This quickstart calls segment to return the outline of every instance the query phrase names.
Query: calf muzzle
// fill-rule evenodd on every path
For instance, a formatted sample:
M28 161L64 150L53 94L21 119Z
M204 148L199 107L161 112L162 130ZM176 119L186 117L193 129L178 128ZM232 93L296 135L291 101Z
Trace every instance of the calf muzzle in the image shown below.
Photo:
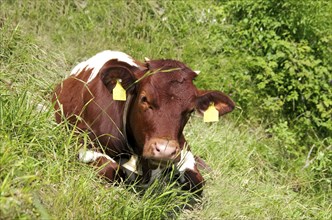
M174 140L170 140L159 138L151 138L145 145L143 153L143 157L150 159L162 161L173 161L175 162L180 159L180 147L178 141Z

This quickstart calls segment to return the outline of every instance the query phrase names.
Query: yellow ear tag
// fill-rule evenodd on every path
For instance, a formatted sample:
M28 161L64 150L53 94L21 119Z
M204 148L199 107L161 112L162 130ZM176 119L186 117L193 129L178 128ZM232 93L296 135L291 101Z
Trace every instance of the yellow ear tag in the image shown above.
M215 122L219 120L219 113L217 109L215 108L214 103L211 103L207 110L204 113L204 118L203 116L204 122Z
M122 86L120 82L121 82L121 80L117 80L116 86L114 87L113 92L113 100L125 101L126 99L126 91Z

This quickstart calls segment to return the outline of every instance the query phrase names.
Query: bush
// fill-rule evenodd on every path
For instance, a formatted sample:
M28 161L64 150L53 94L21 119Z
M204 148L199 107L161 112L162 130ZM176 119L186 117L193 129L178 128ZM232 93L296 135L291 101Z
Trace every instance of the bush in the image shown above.
M317 26L313 20L318 12L313 9L310 12L307 8L318 7L313 3L300 3L286 0L282 1L230 1L227 6L228 20L235 28L229 33L234 40L231 44L247 56L246 63L250 81L254 82L256 86L253 90L256 96L255 104L260 103L265 114L276 116L282 115L287 118L291 126L303 132L313 129L321 138L331 136L332 126L331 120L332 108L332 91L330 74L332 70L332 66L328 58L331 54L327 47L331 44L332 35L328 30L324 30L325 25Z
M255 117L268 122L268 131L273 133L276 140L281 140L287 148L286 155L296 155L302 157L307 154L312 146L316 146L311 152L315 162L311 164L314 171L324 180L330 177L331 155L327 153L330 148L332 133L332 80L331 76L332 68L331 56L332 36L332 4L325 1L307 1L301 2L290 0L273 0L269 1L261 0L255 1L241 0L239 1L224 1L215 9L217 21L222 25L215 25L213 31L215 38L222 36L227 39L222 41L223 45L215 53L227 55L231 59L236 59L234 69L230 74L233 84L231 88L234 98L250 118Z

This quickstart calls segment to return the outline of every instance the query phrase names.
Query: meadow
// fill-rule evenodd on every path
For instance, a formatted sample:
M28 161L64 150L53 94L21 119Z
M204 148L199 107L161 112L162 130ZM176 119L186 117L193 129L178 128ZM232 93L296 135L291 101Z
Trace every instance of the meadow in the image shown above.
M45 0L1 0L0 5L0 219L332 219L332 144L331 123L332 93L331 88L332 4L326 1L304 1L304 7L297 7L304 18L297 23L299 16L294 12L288 14L279 8L294 7L296 1L281 0L275 7L275 11L267 16L264 11L271 11L263 1L178 1L61 0L57 1ZM186 126L185 134L194 153L201 156L211 166L211 171L202 171L207 182L203 196L199 201L191 193L180 191L176 184L157 181L142 194L134 185L113 185L97 177L92 168L76 160L81 138L88 138L85 134L77 134L65 123L56 125L51 97L55 85L65 78L76 64L105 49L124 51L138 60L168 58L181 60L194 70L202 71L195 82L198 88L220 90L231 95L238 107L215 124L204 123L201 117L194 115ZM291 18L274 22L277 15ZM290 81L296 72L297 81ZM266 31L255 27L262 24ZM299 85L300 78L305 80Z

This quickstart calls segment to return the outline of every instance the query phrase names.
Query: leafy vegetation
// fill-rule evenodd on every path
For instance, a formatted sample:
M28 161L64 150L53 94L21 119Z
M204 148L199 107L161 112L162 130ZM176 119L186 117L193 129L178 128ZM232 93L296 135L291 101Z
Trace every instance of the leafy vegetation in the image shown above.
M67 1L49 1L5 0L0 3L0 219L9 219L184 219L332 219L332 192L331 185L332 174L331 93L332 4L327 1L264 0L214 1L87 1L83 0ZM142 61L144 57L180 59L194 70L202 70L195 84L201 88L221 90L232 95L239 108L216 124L204 124L201 118L194 116L186 128L186 135L195 153L202 156L211 165L212 171L204 173L207 183L202 200L198 203L189 203L194 198L188 193L179 191L172 183L156 182L144 194L137 192L136 186L113 186L98 178L92 168L76 161L80 138L65 124L57 125L54 121L50 96L55 85L62 80L75 64L106 48L123 51ZM43 109L37 108L40 103L44 105Z
M245 66L250 82L242 84L246 86L256 84L255 88L250 89L251 94L240 94L244 87L240 86L239 96L249 100L251 106L241 105L247 109L251 109L259 104L258 114L262 117L267 118L273 124L269 130L273 133L290 143L290 148L286 152L292 155L308 151L311 146L317 146L326 163L326 167L318 171L319 175L325 177L329 185L332 177L331 161L332 123L331 119L332 113L332 93L331 74L332 70L331 59L332 34L331 9L332 5L324 1L312 2L308 1L302 2L288 0L276 1L265 1L243 1L229 2L226 8L228 22L235 27L227 35L235 40L231 42L231 47L236 47L246 58ZM284 134L288 129L292 134Z
M332 14L327 14L321 19L319 24L314 23L322 11L318 8L329 6L323 2L319 4L311 2L306 3L294 1L239 1L228 4L229 22L234 25L235 31L229 34L234 40L232 44L248 57L247 69L251 78L257 85L255 91L257 99L262 100L262 110L266 113L281 112L292 124L296 124L302 132L312 127L321 137L331 137L332 124L329 120L332 113L332 92L330 83L332 66L329 58L328 49L331 45L331 28L325 29L327 25L332 25L328 18L332 18ZM302 14L310 14L306 17Z

